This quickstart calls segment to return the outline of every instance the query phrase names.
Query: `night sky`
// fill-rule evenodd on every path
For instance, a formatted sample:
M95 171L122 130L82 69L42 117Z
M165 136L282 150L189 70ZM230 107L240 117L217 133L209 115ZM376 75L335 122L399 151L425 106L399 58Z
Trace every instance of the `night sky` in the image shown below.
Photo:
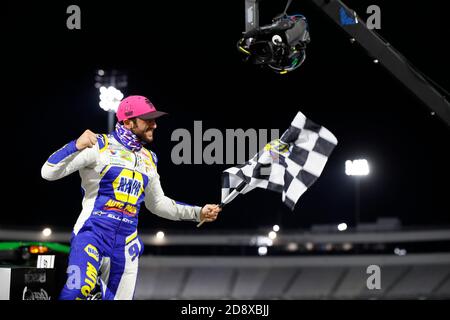
M448 127L380 65L375 64L363 49L350 42L346 33L309 1L294 1L288 13L301 13L308 18L311 40L304 65L292 73L283 76L244 63L235 45L244 29L244 1L129 1L42 1L36 2L8 1L4 6L2 21L3 119L3 179L7 197L0 225L22 228L50 226L63 230L71 229L81 209L80 179L77 173L56 182L44 181L40 175L41 167L51 153L80 135L87 127L98 134L107 132L107 114L97 106L99 100L94 78L97 69L118 69L128 73L128 87L123 93L145 95L160 109L171 114L157 122L156 140L149 148L158 155L161 180L166 195L177 200L198 205L220 202L220 174L231 165L174 165L169 154L177 142L171 141L171 133L179 127L193 131L194 120L202 121L204 129L278 129L283 133L299 110L312 120L326 127L335 134L339 141L320 178L301 198L293 213L281 202L281 194L258 189L237 198L225 208L216 223L204 225L203 230L256 229L277 223L284 229L307 228L314 224L346 222L351 226L354 222L354 180L343 173L346 159L367 158L371 167L371 174L361 181L361 221L369 223L381 217L398 217L405 226L441 226L450 224L448 197L450 132ZM378 4L382 13L380 34L429 77L448 90L448 24L444 19L443 1L347 1L346 4L366 20L367 5ZM151 214L142 205L140 229L163 228L196 231L195 224L165 220ZM285 1L265 0L261 5L261 24L266 24L285 8ZM81 7L81 30L68 30L66 8L73 3Z

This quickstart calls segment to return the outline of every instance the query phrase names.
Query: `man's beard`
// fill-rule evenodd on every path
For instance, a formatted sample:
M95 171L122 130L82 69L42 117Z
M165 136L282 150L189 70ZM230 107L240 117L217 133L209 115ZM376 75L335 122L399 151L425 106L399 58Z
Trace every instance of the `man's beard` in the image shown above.
M153 138L150 142L145 135L145 134L136 133L134 129L132 128L131 130L139 139L142 144L147 144L152 142L153 140Z

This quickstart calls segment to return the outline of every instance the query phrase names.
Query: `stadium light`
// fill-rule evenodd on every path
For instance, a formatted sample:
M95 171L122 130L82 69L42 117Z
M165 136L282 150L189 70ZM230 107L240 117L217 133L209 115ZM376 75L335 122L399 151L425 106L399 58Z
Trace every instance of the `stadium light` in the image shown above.
M112 86L107 87L103 86L99 88L100 94L100 100L99 104L102 109L106 111L111 111L116 112L121 100L122 100L124 96L122 92L114 87Z
M255 236L257 237L253 237L250 241L250 245L263 246L271 246L273 245L273 241L269 237L263 236Z
M100 98L99 106L104 110L108 112L108 132L112 131L114 127L114 116L120 103L124 96L122 92L113 86L106 87L102 85L99 90L100 94L99 98Z
M95 88L100 89L100 100L99 104L102 109L107 111L108 117L108 132L110 132L114 129L115 117L115 113L121 100L123 99L124 95L122 92L127 90L128 83L128 79L127 74L121 71L114 69L109 70L101 69L97 69L95 76Z
M258 248L258 254L261 256L266 255L268 251L267 247L263 246L262 246Z
M356 160L347 160L345 163L345 171L346 175L353 176L365 176L369 174L370 170L368 162L366 159L358 159Z
M395 248L394 251L395 254L399 256L405 256L407 252L405 249Z
M340 223L337 227L337 228L339 231L343 231L347 230L347 224L345 223Z
M273 231L278 232L280 229L279 225L274 225L273 227Z
M52 234L52 230L49 228L44 228L42 232L42 234L44 237L48 237Z
M348 251L352 249L353 247L354 246L350 243L345 243L342 245L342 249L345 251Z
M366 159L357 159L355 160L347 160L345 163L345 174L348 176L354 176L355 178L355 226L359 224L360 216L360 177L369 175L370 171L369 164Z

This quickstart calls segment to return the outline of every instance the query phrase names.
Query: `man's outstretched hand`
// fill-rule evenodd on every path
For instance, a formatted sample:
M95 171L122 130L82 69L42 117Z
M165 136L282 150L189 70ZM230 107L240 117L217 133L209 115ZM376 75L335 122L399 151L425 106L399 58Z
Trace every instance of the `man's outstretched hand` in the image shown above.
M212 204L207 204L201 209L200 218L201 222L211 222L216 220L219 212L223 209L218 206L220 205Z

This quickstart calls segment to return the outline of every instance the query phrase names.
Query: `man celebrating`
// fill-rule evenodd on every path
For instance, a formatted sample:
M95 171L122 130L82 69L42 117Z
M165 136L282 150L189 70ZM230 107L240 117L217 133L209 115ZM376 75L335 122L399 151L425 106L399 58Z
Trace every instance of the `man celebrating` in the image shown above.
M143 244L137 235L138 216L140 205L144 200L145 205L152 213L171 220L190 221L215 221L221 209L218 205L208 204L202 207L192 206L177 202L164 195L157 170L157 156L142 146L153 141L153 133L157 126L155 119L167 113L157 111L148 98L141 96L130 96L120 102L117 112L118 122L114 131L108 135L96 135L88 129L76 140L70 142L50 156L42 168L42 177L47 180L57 180L79 170L84 194L82 205L83 209L74 227L69 258L68 277L59 299L82 299L91 298L91 291L95 288L99 274L102 298L106 300L115 299L133 299L137 275L139 257L143 250Z

